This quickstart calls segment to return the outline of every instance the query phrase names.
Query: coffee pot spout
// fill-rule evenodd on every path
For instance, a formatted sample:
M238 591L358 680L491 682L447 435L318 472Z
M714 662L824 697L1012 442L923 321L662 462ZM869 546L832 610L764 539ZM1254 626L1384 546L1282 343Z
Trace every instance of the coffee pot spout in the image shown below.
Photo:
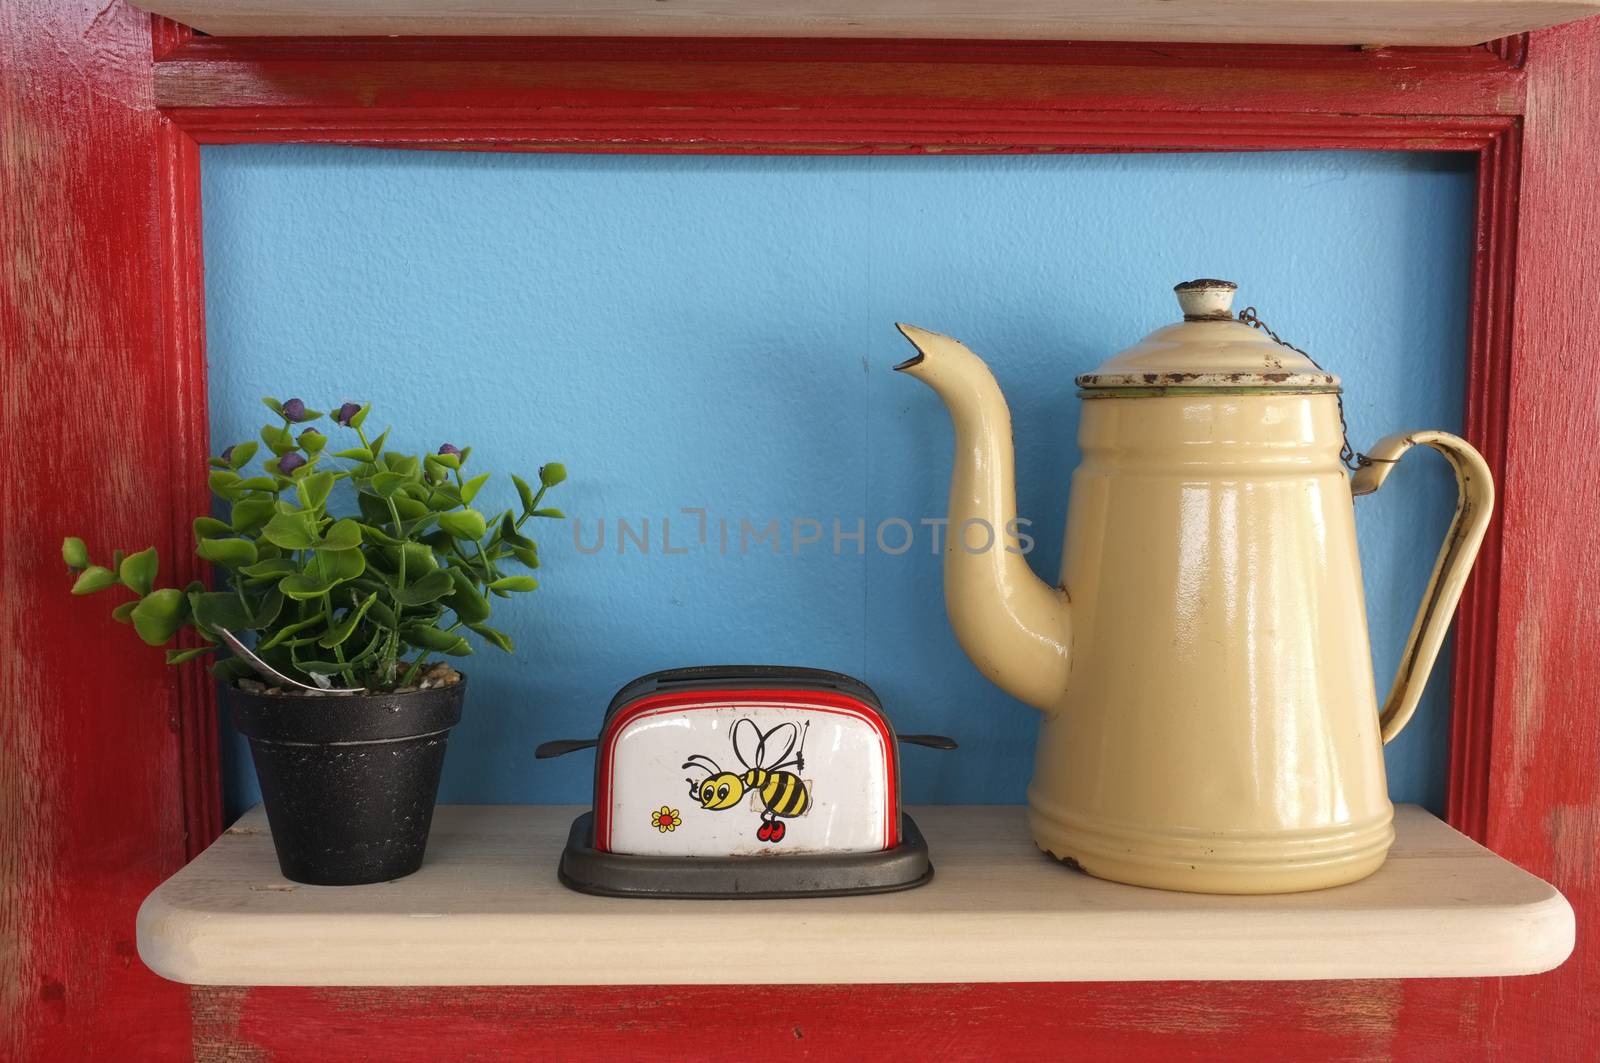
M1020 549L1015 497L1013 441L1008 407L995 379L983 361L956 339L907 324L896 326L918 352L894 368L929 385L945 403L955 426L955 455L943 549L946 611L961 647L988 679L1021 701L1049 712L1060 708L1070 666L1070 601L1066 590L1046 584L1032 570Z

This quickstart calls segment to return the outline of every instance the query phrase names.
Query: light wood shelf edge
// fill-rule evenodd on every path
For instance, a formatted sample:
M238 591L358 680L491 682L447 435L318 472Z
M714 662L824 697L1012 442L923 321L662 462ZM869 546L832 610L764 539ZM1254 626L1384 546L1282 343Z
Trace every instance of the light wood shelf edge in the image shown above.
M604 899L575 894L556 883L554 867L568 825L579 808L548 806L444 806L437 814L428 864L416 876L372 887L295 887L280 878L259 808L147 899L138 918L138 952L155 973L179 982L219 985L366 985L705 984L788 984L1470 977L1535 973L1558 966L1574 948L1573 910L1557 890L1473 843L1417 807L1397 809L1397 843L1385 868L1364 882L1318 893L1253 898L1188 895L1104 883L1056 864L1031 846L1022 809L1003 806L951 806L912 809L932 847L937 874L921 889L874 897L715 902Z

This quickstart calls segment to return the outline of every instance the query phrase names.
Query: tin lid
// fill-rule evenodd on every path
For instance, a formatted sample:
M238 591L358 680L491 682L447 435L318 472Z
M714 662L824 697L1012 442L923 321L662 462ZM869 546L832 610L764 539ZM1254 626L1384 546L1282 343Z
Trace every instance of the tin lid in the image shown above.
M1266 331L1251 326L1233 315L1232 304L1237 285L1226 280L1196 279L1174 286L1184 320L1165 327L1118 354L1092 372L1075 378L1079 387L1086 390L1165 390L1178 388L1205 391L1246 389L1330 392L1339 391L1339 378L1318 368L1309 357L1274 340Z
M623 708L641 698L665 691L717 692L730 690L781 689L832 691L849 696L880 717L884 716L881 702L874 691L864 682L846 674L812 668L776 665L711 665L674 668L646 674L627 683L616 693L606 709L604 720L609 721Z

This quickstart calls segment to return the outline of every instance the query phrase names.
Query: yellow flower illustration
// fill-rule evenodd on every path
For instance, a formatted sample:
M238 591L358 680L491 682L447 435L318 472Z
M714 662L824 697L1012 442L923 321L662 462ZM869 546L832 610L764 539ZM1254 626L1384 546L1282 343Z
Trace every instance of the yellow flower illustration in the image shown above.
M673 831L683 822L678 810L664 805L658 810L651 813L651 823L659 832L664 833Z

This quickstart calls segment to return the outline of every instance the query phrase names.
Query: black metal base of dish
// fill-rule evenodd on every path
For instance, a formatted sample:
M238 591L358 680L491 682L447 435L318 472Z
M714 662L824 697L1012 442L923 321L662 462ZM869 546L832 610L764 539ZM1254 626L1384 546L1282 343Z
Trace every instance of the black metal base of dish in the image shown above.
M576 891L604 896L702 899L777 898L856 895L898 891L926 884L933 875L927 844L911 816L902 814L901 842L895 849L877 852L735 857L680 857L613 854L593 849L593 812L585 812L574 820L558 871L561 883Z

